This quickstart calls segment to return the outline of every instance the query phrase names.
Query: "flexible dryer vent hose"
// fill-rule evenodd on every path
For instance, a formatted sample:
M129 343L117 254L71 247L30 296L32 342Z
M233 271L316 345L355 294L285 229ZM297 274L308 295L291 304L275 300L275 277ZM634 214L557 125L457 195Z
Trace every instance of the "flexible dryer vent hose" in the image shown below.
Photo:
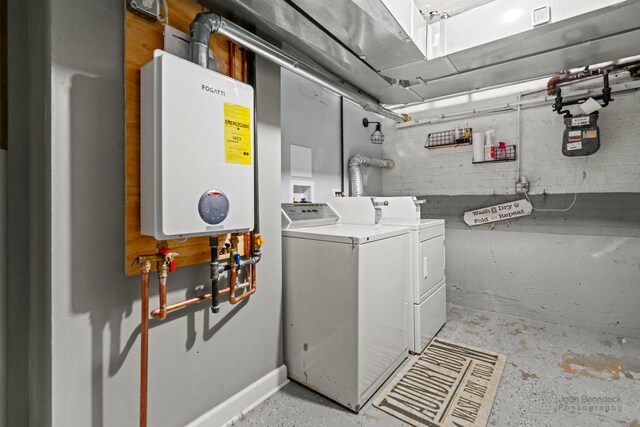
M364 193L363 176L362 178L361 166L375 166L381 168L387 168L392 169L395 165L394 161L390 160L373 158L361 154L357 154L350 158L349 166L351 181L351 192L353 197L362 197Z

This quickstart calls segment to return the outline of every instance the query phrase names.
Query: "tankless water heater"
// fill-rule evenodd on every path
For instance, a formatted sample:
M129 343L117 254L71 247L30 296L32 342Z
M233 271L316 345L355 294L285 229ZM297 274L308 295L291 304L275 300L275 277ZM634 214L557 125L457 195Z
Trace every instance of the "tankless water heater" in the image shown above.
M253 87L162 51L156 51L153 59L141 69L141 233L160 240L252 230L253 225L254 200L253 135L254 99Z

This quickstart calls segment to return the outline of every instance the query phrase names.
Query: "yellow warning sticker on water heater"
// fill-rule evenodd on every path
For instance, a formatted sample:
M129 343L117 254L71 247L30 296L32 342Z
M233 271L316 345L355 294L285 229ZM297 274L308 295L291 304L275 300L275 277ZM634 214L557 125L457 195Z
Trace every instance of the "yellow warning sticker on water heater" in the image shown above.
M225 163L231 163L251 165L251 118L250 109L246 107L229 103L224 103L224 128L225 150Z

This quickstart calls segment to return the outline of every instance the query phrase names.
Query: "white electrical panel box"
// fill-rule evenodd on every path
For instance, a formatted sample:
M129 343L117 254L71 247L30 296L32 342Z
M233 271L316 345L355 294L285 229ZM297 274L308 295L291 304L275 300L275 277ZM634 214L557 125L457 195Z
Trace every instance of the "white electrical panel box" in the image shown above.
M160 240L246 231L253 229L254 195L253 140L254 100L253 87L162 51L155 51L154 59L141 69L141 233Z

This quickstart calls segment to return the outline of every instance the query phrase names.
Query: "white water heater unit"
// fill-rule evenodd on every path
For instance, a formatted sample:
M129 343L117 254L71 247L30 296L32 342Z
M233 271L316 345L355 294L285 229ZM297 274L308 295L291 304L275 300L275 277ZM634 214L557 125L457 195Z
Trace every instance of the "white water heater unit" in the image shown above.
M141 233L160 240L246 231L253 229L254 194L253 139L254 95L251 86L162 51L156 51L153 59L141 69Z

